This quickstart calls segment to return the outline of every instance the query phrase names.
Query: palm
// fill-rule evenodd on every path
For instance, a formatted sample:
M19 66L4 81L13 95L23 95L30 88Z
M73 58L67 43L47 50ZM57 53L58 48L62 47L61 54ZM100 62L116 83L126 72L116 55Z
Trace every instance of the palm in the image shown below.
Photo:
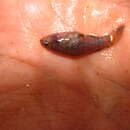
M0 127L2 130L15 129L35 130L36 129L40 130L44 129L49 130L53 129L58 130L70 130L74 129L87 130L105 130L129 130L130 116L129 110L130 100L129 90L130 80L129 81L130 73L130 49L129 45L130 25L129 1L124 2L120 0L115 0L116 6L114 6L112 0L108 3L105 1L101 2L101 0L93 0L90 2L75 0L61 0L56 1L40 0L20 1L16 0L12 1L7 0L3 0L0 5L1 10L0 15L0 65L0 80L1 78L0 87ZM68 58L59 56L52 53L41 46L39 41L42 36L59 31L64 31L77 30L84 33L93 33L102 34L111 31L113 27L117 25L119 20L125 23L125 28L123 36L119 42L111 48L104 50L88 56L77 59Z

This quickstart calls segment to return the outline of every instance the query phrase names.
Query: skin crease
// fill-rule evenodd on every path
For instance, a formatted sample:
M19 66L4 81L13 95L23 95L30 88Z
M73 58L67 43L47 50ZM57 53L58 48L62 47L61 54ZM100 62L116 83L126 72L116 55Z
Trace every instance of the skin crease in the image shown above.
M30 130L74 130L130 130L129 122L130 124L130 79L129 81L130 73L130 48L129 44L130 38L129 39L130 31L130 0L102 0L43 0L1 0L0 5L0 68L0 130L15 130L19 129ZM125 23L125 27L123 35L119 42L112 47L90 55L76 59L55 55L41 46L39 41L43 36L60 31L71 31L75 30L84 33L95 33L101 35L111 31L116 26L121 23Z

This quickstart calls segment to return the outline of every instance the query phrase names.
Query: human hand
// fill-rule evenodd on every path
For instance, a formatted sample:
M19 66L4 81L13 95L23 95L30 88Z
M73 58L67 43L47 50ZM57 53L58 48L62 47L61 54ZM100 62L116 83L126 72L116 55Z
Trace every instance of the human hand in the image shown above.
M130 4L129 0L112 0L108 1L94 0L88 1L82 0L43 0L29 0L27 1L23 0L2 0L0 6L1 10L0 15L0 77L1 80L0 85L0 128L3 130L14 130L18 129L31 130L54 130L73 130L71 129L80 130L129 130L130 116L129 106L130 104L130 95L129 91L130 81L129 79L130 75L130 48L129 44L130 26ZM84 57L78 58L79 59L63 57L50 52L41 46L39 41L42 37L55 32L76 30L86 34L89 33L103 34L110 31L120 23L125 23L125 28L122 37L118 43L111 47Z

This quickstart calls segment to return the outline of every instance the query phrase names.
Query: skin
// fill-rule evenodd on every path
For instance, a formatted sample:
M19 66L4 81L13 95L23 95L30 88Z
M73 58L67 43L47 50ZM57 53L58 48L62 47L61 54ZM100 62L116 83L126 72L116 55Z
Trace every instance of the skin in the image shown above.
M130 130L130 79L130 47L129 43L130 39L130 1L128 0L78 0L1 0L0 4L0 80L0 130L15 130L19 129L28 130L94 130ZM111 47L101 51L76 59L60 56L53 53L42 47L39 41L43 36L60 31L71 31L75 30L84 33L95 33L101 35L112 30L116 26L121 23L125 24L124 32L118 43Z

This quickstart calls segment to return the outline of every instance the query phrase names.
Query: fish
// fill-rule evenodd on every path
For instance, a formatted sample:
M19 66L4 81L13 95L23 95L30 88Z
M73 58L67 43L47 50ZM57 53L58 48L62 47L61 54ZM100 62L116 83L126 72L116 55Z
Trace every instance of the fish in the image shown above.
M111 33L103 35L104 36L99 36L95 34L84 34L77 31L65 32L54 33L49 35L45 36L41 39L40 40L41 45L48 49L60 53L58 54L63 54L71 56L80 56L93 53L101 50L105 48L107 48L111 46L119 40L124 29L124 25L121 25L114 29L113 29Z

